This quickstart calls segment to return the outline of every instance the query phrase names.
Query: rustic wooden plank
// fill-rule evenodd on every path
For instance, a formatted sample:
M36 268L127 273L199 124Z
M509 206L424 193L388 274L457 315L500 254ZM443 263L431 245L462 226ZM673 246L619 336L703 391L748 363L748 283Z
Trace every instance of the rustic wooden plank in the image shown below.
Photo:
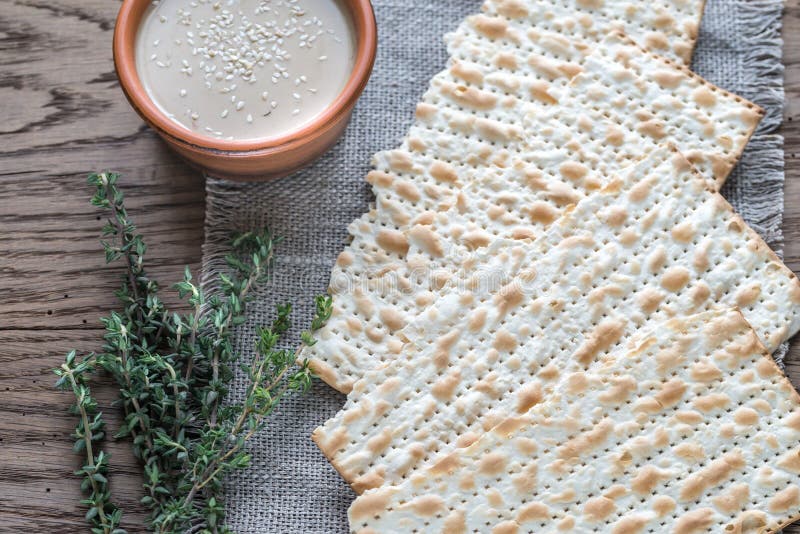
M0 491L5 496L0 501L0 531L34 531L47 527L62 532L86 532L82 517L85 511L76 498L80 491L80 480L71 474L79 465L79 457L72 452L74 419L65 409L71 400L68 394L53 390L55 377L50 370L60 364L66 351L72 348L83 351L95 349L103 330L96 325L91 328L63 330L42 328L35 331L13 330L0 332L0 459ZM120 505L126 510L125 525L132 532L140 532L146 513L138 503L141 485L141 471L126 442L110 442L107 447L115 473L112 490ZM110 429L117 428L119 423L118 411L110 406L117 393L106 380L95 392L104 413L108 416Z
M197 267L202 239L203 207L202 178L167 151L130 108L118 88L110 55L111 30L119 3L106 0L0 0L0 211L0 496L0 532L86 532L78 499L79 481L70 474L80 463L71 451L73 418L66 413L69 396L52 390L52 371L68 349L90 350L98 346L102 335L97 319L115 306L112 294L121 273L119 266L105 266L97 242L99 230L98 212L88 205L87 171L111 169L122 171L131 212L149 240L151 272L167 285L180 277L184 263ZM787 105L783 134L786 138L786 263L800 273L800 0L787 0L784 23ZM128 512L124 526L131 532L140 532L145 512L136 505L140 487L138 466L125 443L111 443L115 473L113 492ZM112 387L100 387L97 394L113 428L119 415L110 405L114 395ZM787 360L787 371L796 385L800 385L800 343L795 344ZM800 533L797 525L786 532Z
M0 236L0 271L5 277L0 302L1 328L30 327L46 320L47 326L57 328L81 326L84 320L97 319L89 313L118 281L119 265L104 265L99 239L103 220L98 220L101 212L87 204L90 190L85 184L85 174L80 174L11 181L7 177L0 188L0 228L4 228ZM135 173L126 173L122 183L130 201L130 209L150 245L148 259L154 276L169 286L181 276L171 266L197 263L202 236L202 182L191 174L149 179L135 178ZM32 296L31 283L35 280L49 282L38 286L39 291Z
M800 272L800 0L787 0L783 23L786 105L784 112L784 121L781 131L785 138L785 154L786 176L784 228L785 245L784 249L786 262L796 273ZM787 373L796 387L800 387L800 343L794 341L786 359ZM800 526L795 525L793 532L800 532Z
M103 336L97 319L115 307L113 292L122 273L119 265L105 266L98 241L100 225L99 212L88 204L90 191L85 182L88 171L114 169L124 173L123 186L129 197L128 207L151 245L148 256L152 274L168 286L182 275L184 263L197 268L203 235L204 198L202 177L172 155L129 107L117 85L110 53L111 31L119 3L102 0L80 1L0 0L0 8L0 152L0 496L0 532L87 532L79 501L79 480L71 474L81 461L71 450L74 420L66 411L70 396L54 391L51 369L59 364L68 349L96 350ZM130 532L143 532L145 512L137 503L141 493L141 473L127 443L109 443L115 474L112 484L113 495L126 511L123 525ZM118 423L118 411L110 406L115 394L108 384L96 393L113 429ZM171 305L178 300L171 296L165 300Z
M783 23L785 78L786 104L784 115L785 119L781 131L785 138L785 154L786 176L784 234L786 239L785 256L787 264L796 272L800 272L800 179L800 118L800 0L789 0L786 5Z

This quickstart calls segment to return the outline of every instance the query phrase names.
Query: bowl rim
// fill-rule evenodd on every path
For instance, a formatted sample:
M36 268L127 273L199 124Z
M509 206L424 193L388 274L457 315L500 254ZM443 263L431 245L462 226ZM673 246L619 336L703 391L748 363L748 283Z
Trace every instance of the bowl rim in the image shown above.
M113 55L115 67L122 90L133 107L148 124L160 133L192 150L227 152L271 152L288 150L300 145L305 145L337 123L337 119L351 110L368 83L375 60L377 49L377 26L374 12L370 0L340 0L349 10L357 41L357 47L352 71L343 89L325 110L299 128L277 136L243 140L223 140L192 132L171 119L148 97L137 71L135 53L137 31L147 6L153 0L123 0L116 21L113 37Z

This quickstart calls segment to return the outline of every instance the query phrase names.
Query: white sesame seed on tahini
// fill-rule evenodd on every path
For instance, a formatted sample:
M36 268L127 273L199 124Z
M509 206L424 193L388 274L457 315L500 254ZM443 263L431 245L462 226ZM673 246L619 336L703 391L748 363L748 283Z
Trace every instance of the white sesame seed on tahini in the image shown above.
M154 96L159 84L173 88L158 103L166 113L193 130L208 132L218 137L254 138L293 128L321 112L338 94L346 82L355 49L344 0L238 0L234 2L214 0L162 0L153 3L152 16L147 15L142 25L142 46L152 67L136 67L152 69L148 91ZM230 111L242 111L245 121L231 121ZM184 101L184 106L169 108L169 98ZM259 100L265 103L254 112L252 103ZM308 83L307 93L296 88ZM330 59L331 65L321 66ZM346 46L337 45L346 41Z

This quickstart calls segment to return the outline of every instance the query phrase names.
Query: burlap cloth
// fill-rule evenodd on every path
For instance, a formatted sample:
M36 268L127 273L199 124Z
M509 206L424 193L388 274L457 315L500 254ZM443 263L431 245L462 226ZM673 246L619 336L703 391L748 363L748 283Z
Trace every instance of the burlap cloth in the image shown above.
M267 225L287 240L280 248L273 281L259 292L249 311L249 321L237 331L237 347L246 358L252 356L254 326L270 323L276 303L291 302L296 304L294 337L310 321L312 296L325 292L331 267L347 238L346 225L366 211L372 196L364 180L372 153L394 147L410 125L415 104L432 76L444 67L447 57L441 37L467 15L478 11L480 0L373 0L379 26L379 50L373 77L357 107L344 139L315 165L291 177L265 184L234 184L209 179L207 185L206 238L204 249L204 275L212 275L220 266L231 231ZM714 83L760 104L769 112L723 192L748 222L776 249L780 251L784 180L782 138L770 134L781 122L783 100L780 28L782 5L780 0L708 0L694 62L695 70ZM311 431L341 408L345 398L319 382L307 396L285 400L270 421L270 427L251 443L252 468L226 480L228 523L238 533L347 533L346 511L354 495L310 440ZM244 392L244 380L238 380L231 393L235 399Z

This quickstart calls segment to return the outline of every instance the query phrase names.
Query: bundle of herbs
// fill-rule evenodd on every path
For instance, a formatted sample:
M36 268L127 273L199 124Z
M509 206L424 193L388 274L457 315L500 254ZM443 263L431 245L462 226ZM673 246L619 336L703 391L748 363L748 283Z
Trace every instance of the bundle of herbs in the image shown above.
M125 419L113 439L128 439L143 468L143 503L150 509L148 527L155 532L229 532L224 525L223 478L228 472L248 467L247 441L265 427L270 414L286 394L308 392L313 377L307 363L295 367L296 351L278 348L279 340L289 330L291 305L279 306L273 325L259 329L256 359L244 366L232 346L232 330L245 321L245 306L254 288L269 277L278 240L266 230L233 236L231 253L227 258L229 273L220 275L208 291L194 280L188 268L175 289L191 308L188 313L169 312L159 297L159 285L147 275L144 267L145 243L128 216L116 173L91 174L88 182L96 188L91 204L108 211L109 219L103 230L106 262L121 261L125 267L124 281L116 293L121 309L102 319L106 331L102 351L79 357L72 351L58 370L57 387L73 392L76 400L71 408L77 417L74 449L86 462L75 474L81 476L86 516L93 533L108 534L125 532L120 526L122 511L114 504L109 488L109 456L102 451L107 426L91 391L91 379L101 371L111 375L119 387L119 404ZM311 332L321 327L331 314L331 297L318 297L310 330L302 334L301 344L314 344ZM240 403L224 402L237 365L242 367L249 381L245 397Z

